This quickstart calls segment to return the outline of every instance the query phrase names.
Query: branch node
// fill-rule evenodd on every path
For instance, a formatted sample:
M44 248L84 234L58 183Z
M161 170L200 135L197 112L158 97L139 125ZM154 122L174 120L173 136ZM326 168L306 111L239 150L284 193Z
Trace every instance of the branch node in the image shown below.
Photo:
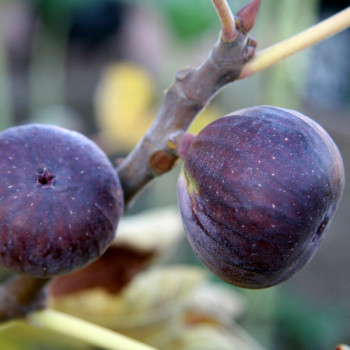
M154 176L160 175L172 169L175 165L178 158L175 155L163 150L158 150L150 155L148 163L148 167L150 171L154 174Z
M176 73L176 80L181 81L185 80L191 73L193 70L194 69L190 67L186 67L182 69L177 72Z

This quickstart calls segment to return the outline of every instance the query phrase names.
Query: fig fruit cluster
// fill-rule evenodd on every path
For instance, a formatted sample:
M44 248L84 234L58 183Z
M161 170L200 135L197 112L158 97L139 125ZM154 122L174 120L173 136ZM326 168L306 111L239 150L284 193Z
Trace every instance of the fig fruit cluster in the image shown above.
M334 215L344 189L344 169L341 155L335 143L323 128L311 119L295 111L268 106L260 106L240 110L217 120L206 127L193 139L184 155L184 166L178 182L178 198L180 210L190 244L201 261L220 278L236 286L257 289L275 285L287 279L303 267L315 253Z
M67 273L82 267L96 259L105 251L115 235L117 224L124 207L122 189L114 168L107 157L97 145L83 135L54 126L32 124L23 126L12 127L0 133L0 264L12 272L43 278Z

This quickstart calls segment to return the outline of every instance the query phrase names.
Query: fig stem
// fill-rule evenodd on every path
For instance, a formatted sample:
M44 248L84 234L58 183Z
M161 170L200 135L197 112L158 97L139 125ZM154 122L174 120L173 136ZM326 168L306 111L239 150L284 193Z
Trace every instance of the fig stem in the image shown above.
M212 0L212 2L216 10L220 20L222 29L221 38L222 42L234 42L238 35L235 24L235 20L230 8L226 0Z
M270 67L288 57L300 51L332 36L349 27L350 25L350 6L342 11L295 35L289 38L256 53L254 58L245 64L238 79L246 78Z
M0 322L7 321L13 319L20 318L31 312L45 307L45 299L44 289L46 285L51 279L41 279L22 275L20 276L15 276L3 284L0 289Z
M62 334L66 336L70 336L100 348L112 350L156 350L155 348L147 345L135 340L113 331L91 323L73 316L50 309L46 309L32 313L27 318L28 322L33 326L51 330Z
M196 136L197 135L195 135L191 133L185 132L178 138L177 143L177 147L176 149L177 155L183 159L186 159L186 156L191 145L191 144Z

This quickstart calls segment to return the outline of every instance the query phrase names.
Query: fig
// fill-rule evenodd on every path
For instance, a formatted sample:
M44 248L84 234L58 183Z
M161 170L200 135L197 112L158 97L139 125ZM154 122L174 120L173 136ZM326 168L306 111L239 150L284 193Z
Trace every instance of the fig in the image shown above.
M190 244L198 257L209 269L226 282L241 287L255 289L273 286L289 278L298 271L312 258L324 236L340 201L344 186L344 168L341 155L335 143L323 128L310 118L296 111L270 106L259 106L240 110L212 122L197 135L183 153L184 165L178 181L178 198L180 211ZM186 143L189 138L184 137Z
M69 273L86 265L100 257L114 238L118 222L123 212L123 192L114 168L107 157L97 145L82 134L58 127L41 124L31 124L9 128L0 133L0 264L14 273L43 278Z

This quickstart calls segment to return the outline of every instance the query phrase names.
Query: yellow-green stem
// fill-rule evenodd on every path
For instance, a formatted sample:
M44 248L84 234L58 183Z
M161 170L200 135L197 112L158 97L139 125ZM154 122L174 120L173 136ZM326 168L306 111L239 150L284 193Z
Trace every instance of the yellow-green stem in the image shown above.
M259 72L298 52L319 42L349 27L350 25L350 6L344 10L319 23L300 33L292 37L265 49L257 53L254 58L245 64L238 79L243 79Z
M120 334L89 322L51 309L47 309L41 311L35 312L29 315L26 319L34 326L49 329L65 335L73 337L100 348L112 350L157 350L152 347Z
M236 30L235 24L235 20L230 8L226 0L212 0L214 7L215 7L221 22L222 30L222 32L221 37L223 42L233 42L236 38L238 34Z

